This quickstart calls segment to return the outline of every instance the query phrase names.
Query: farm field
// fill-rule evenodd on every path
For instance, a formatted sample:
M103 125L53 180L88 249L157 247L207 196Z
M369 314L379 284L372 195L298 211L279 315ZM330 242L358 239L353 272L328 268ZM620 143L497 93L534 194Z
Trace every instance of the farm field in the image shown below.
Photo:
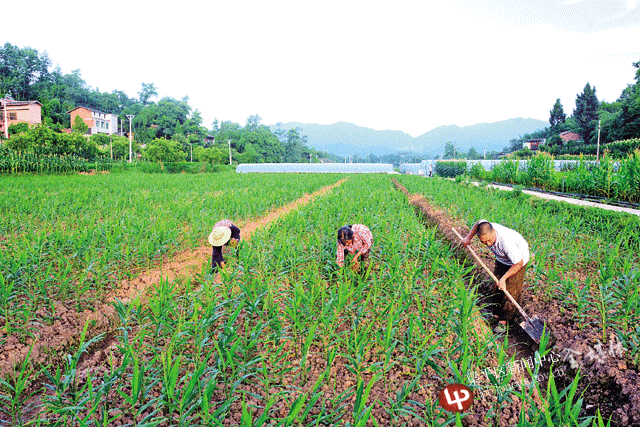
M585 406L592 414L598 407L620 425L630 425L640 422L640 392L637 388L640 332L640 302L637 295L640 284L640 220L637 216L569 205L559 202L545 201L516 192L503 192L493 189L485 189L440 179L428 180L403 175L399 180L406 186L410 193L424 194L434 210L438 210L453 223L467 228L480 218L487 218L518 230L530 243L536 262L527 272L524 310L533 313L539 313L548 323L552 335L556 340L554 351L562 356L563 361L568 368L565 376L558 376L558 382L571 381L578 371L586 378L579 390L584 390ZM488 258L488 250L481 248Z
M335 176L312 179L300 176L286 180L273 176L256 181L233 173L209 175L154 175L133 173L89 176L5 176L0 182L0 205L3 213L0 219L0 342L3 346L0 359L2 369L26 356L30 345L35 345L30 358L42 364L56 358L59 349L66 346L82 329L85 319L91 318L89 334L111 329L111 318L115 316L112 305L104 303L138 291L140 271L160 268L154 282L164 275L175 276L171 270L174 260L207 243L205 238L214 222L227 216L232 217L240 224L339 179ZM200 258L192 263L196 269L206 261L211 246L205 246ZM129 293L115 291L127 287L131 288ZM268 193L261 182L272 188Z
M563 193L576 193L585 197L594 197L609 202L631 206L636 206L640 199L640 150L636 150L624 158L614 160L605 153L596 165L586 161L582 157L574 165L565 165L562 171L555 171L553 163L553 156L546 153L539 153L525 161L509 159L498 162L491 170L485 170L480 163L475 163L470 167L466 161L437 161L435 170L438 175L444 177L455 177L461 175L466 175L475 179L506 184L522 185L539 189Z
M30 421L35 425L284 425L505 425L599 425L588 416L598 415L597 408L618 420L637 409L628 385L607 374L612 363L626 363L624 375L637 374L638 356L637 305L639 224L626 216L590 214L556 205L491 194L496 208L489 210L486 190L463 187L443 180L399 177L411 193L421 193L465 228L481 215L523 231L539 261L528 271L525 309L543 309L557 343L514 352L505 338L492 333L482 319L478 304L485 279L459 249L431 223L425 223L387 175L358 175L252 233L241 245L218 281L204 268L186 278L160 279L141 298L112 302L117 317L100 335L80 333L56 363L41 366L25 362L1 380L1 421L12 426ZM278 206L346 177L320 175L217 175L151 177L143 183L126 175L79 177L27 177L0 188L3 212L2 264L13 266L2 275L4 326L11 337L29 338L28 328L14 313L39 289L43 289L34 307L49 304L49 321L56 322L60 307L89 307L122 279L157 265L165 255L203 244L214 221L227 216L241 224ZM340 225L364 222L374 233L374 250L369 268L363 276L335 265L335 234ZM470 385L478 396L467 414L458 415L442 411L436 395L452 381ZM610 346L613 336L620 338L624 354L607 360L601 369L586 360L585 344ZM101 270L98 281L86 260L95 258ZM564 360L564 349L580 350L582 357ZM602 406L588 400L599 393L608 396ZM68 262L77 260L67 275L56 275ZM593 378L609 380L594 391ZM113 227L119 231L108 241L104 235ZM621 288L631 292L623 305ZM133 186L140 195L123 195ZM47 318L34 311L29 319ZM2 353L10 353L4 336ZM69 248L86 255L72 257ZM557 379L545 380L550 370ZM496 368L511 366L500 375ZM572 361L582 368L580 376Z

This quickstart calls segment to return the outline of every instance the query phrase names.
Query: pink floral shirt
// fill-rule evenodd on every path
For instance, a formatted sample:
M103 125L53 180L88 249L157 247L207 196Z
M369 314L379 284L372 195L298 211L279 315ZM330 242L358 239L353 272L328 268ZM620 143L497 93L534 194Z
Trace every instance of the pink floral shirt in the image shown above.
M369 251L372 245L373 241L371 232L368 227L362 224L355 224L351 226L353 233L353 242L349 245L342 245L339 241L337 247L337 264L342 267L344 263L344 251L346 250L351 254L355 254L359 252L366 253Z

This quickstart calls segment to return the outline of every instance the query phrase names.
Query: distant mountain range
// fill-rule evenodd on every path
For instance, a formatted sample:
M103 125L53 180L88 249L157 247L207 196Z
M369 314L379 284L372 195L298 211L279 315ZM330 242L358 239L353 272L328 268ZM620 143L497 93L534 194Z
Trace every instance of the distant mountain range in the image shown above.
M302 129L302 134L308 136L308 145L313 148L338 155L352 155L357 154L363 156L370 154L380 155L391 154L403 151L408 151L428 155L443 155L446 142L452 142L457 150L466 152L471 147L475 147L478 152L489 151L501 151L504 147L509 145L510 140L549 126L547 122L529 118L513 118L493 123L483 123L461 127L455 125L441 126L427 132L415 138L405 132L394 130L386 130L380 131L344 122L339 122L328 125L308 123L291 122L281 124L282 129L287 130L298 127ZM271 130L276 130L277 125L270 125Z

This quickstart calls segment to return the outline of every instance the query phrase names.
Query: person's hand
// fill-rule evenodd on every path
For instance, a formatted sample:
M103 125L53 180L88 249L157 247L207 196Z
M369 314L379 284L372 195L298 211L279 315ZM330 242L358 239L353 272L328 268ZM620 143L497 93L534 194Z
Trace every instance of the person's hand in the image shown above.
M501 278L501 280L500 278L497 284L497 286L502 292L506 291L506 280Z
M360 264L358 260L354 260L354 262L352 262L351 267L352 271L359 271L360 267Z
M461 240L461 244L466 247L467 246L470 244L471 240L472 239L469 239L465 238Z

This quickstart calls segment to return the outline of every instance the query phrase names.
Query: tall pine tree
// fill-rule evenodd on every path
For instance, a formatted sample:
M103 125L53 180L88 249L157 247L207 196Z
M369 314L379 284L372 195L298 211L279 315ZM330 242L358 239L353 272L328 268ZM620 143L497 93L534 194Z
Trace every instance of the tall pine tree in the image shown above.
M558 98L553 106L552 110L550 110L550 117L549 122L553 131L559 124L565 123L566 119L566 115L564 112L564 110L559 98Z
M595 129L596 125L595 122L598 117L599 102L596 95L596 89L594 85L593 89L590 84L587 82L582 93L577 95L576 102L576 107L574 110L573 115L579 127L584 142L589 143L591 134Z

